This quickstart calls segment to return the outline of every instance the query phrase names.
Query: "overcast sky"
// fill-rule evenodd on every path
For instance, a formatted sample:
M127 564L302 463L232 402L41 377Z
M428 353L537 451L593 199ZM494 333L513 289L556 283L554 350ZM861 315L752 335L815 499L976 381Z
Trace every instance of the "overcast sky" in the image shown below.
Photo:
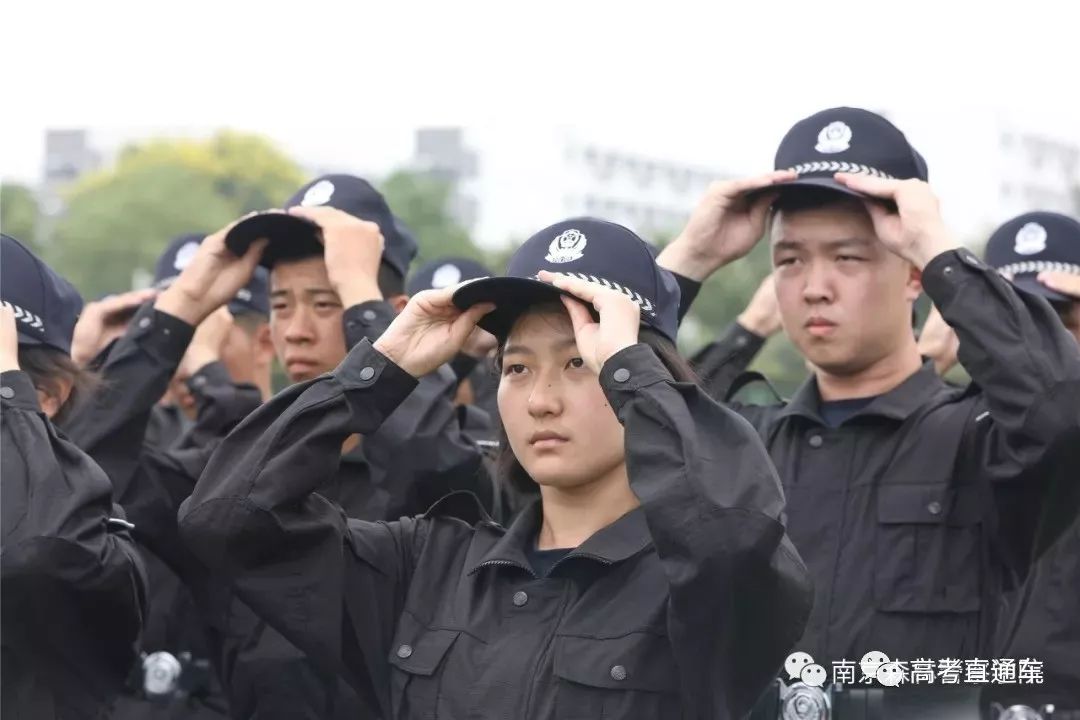
M40 0L6 7L4 19L0 175L32 181L40 172L44 127L99 127L110 137L123 138L135 128L163 129L225 125L268 133L297 156L319 164L381 168L409 150L411 128L422 125L491 123L563 124L640 153L736 170L768 167L776 142L794 121L821 108L844 104L920 116L919 131L933 133L935 115L980 123L998 115L1027 128L1080 142L1076 4L1031 0L999 10L969 2L679 2L631 4L596 0L529 5L500 2L231 2L191 0L154 17L158 5L123 2L65 3Z

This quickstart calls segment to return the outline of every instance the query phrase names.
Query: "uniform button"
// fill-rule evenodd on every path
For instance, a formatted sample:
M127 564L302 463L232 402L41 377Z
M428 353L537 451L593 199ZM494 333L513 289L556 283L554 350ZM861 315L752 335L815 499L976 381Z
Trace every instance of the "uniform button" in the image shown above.
M739 347L743 347L747 345L748 341L746 337L741 336L736 339L735 344Z
M809 439L808 444L813 448L820 448L823 444L823 438L819 435L812 435Z
M413 653L413 648L407 644L402 644L397 650L397 656L402 659L406 659L410 657Z
M375 374L374 368L367 366L362 369L359 376L362 381L367 381L373 378Z
M612 376L615 382L623 383L629 380L630 376L630 371L624 368L620 368L615 370Z
M207 380L204 376L196 376L192 381L193 386L199 388L203 387L206 384Z
M145 317L141 318L138 324L138 327L144 329L150 326L151 322L151 318Z
M946 266L943 271L945 275L950 275L952 274L954 270L952 266L950 265L951 266Z
M513 599L513 604L517 607L521 607L527 604L529 598L526 592L522 591L519 591L514 594Z
M933 501L928 504L927 509L932 515L938 515L942 512L942 507L940 503L936 501Z
M362 315L363 319L368 321L372 321L376 319L377 315L375 311L368 309L363 312Z
M610 671L610 675L613 680L621 682L627 678L627 671L625 667L621 665L614 665Z
M15 392L12 388L4 386L6 387L0 387L0 397L7 399L11 399L15 396Z

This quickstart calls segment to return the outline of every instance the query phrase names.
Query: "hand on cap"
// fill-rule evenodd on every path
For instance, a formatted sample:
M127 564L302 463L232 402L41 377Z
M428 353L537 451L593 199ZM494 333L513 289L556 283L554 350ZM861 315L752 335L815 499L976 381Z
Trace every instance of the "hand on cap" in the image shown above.
M20 369L18 358L18 335L14 311L6 304L0 304L0 373Z
M1045 271L1038 274L1037 278L1039 282L1048 288L1057 292L1080 301L1080 275L1057 271Z
M761 282L744 311L738 316L737 321L743 328L762 338L770 337L780 330L782 324L773 276L770 272Z
M935 306L928 316L919 335L917 346L921 356L929 358L933 360L937 374L942 376L958 363L959 340L954 330L946 323Z
M798 178L794 171L777 171L746 179L714 182L699 203L679 236L662 251L657 260L659 265L671 271L700 282L705 280L716 270L749 253L764 234L769 209L778 194L777 190L765 191L747 198L748 193Z
M598 374L608 359L622 350L638 343L641 308L626 295L616 290L574 277L542 271L538 275L539 279L572 294L577 300L565 297L561 299L569 314L573 326L579 354L589 368ZM594 307L599 316L599 321L593 319L588 306Z
M250 281L268 241L264 238L253 243L244 256L238 257L225 246L225 236L241 220L256 213L251 213L204 239L195 255L170 287L160 294L155 303L155 307L196 327L214 311L234 298L239 291Z
M462 284L437 290L427 290L413 296L405 307L379 339L372 346L411 375L417 378L425 376L453 358L461 349L480 319L495 307L490 303L478 304L463 312L452 302L453 294Z
M308 219L320 226L329 281L346 308L368 301L383 299L378 283L378 274L384 248L384 240L379 227L376 223L363 220L335 208L320 206L304 207L300 206L288 209L290 214Z
M910 262L921 271L936 255L959 246L945 225L941 214L938 200L926 182L914 179L901 180L881 178L862 174L837 173L834 178L848 188L882 200L893 201L897 209L893 211L881 203L870 200L863 201L873 221L877 236L893 253Z
M131 317L141 305L157 296L158 290L149 288L109 296L99 301L88 303L83 309L73 332L71 358L77 365L84 365L92 360L113 341L125 333Z
M233 323L233 316L226 305L218 308L199 324L178 368L177 375L185 381L211 362L219 361Z

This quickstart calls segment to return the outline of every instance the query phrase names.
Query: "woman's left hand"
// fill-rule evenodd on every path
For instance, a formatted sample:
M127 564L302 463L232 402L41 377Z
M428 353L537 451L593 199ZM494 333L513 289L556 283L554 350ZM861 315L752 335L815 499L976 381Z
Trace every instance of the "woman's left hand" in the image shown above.
M640 307L624 293L591 282L570 276L541 271L538 276L540 280L551 283L556 287L572 294L577 300L563 296L561 299L568 312L573 325L578 350L586 365L598 374L608 359L622 350L638 343L640 319ZM588 308L589 304L599 313L599 321L594 320Z

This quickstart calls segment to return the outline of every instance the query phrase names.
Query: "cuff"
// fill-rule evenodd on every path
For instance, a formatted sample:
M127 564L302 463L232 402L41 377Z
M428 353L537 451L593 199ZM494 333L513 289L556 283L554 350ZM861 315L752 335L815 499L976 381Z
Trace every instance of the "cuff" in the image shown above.
M206 388L210 387L231 385L233 381L225 367L220 361L214 361L203 366L193 376L187 380L186 384L190 392L198 397Z
M343 362L330 374L339 381L354 412L360 409L353 401L359 401L366 405L374 401L383 418L387 416L417 387L418 380L399 367L388 358L374 349L369 340L363 340L350 351ZM370 412L365 410L360 413L366 415ZM373 388L379 391L372 393Z
M617 416L623 406L631 400L639 389L664 382L674 382L671 375L650 347L641 342L620 351L607 360L600 373L600 384Z
M973 278L996 274L993 270L968 249L960 248L941 253L933 258L925 267L922 274L922 285L927 294L934 303L940 309L951 301L961 286Z
M136 314L131 321L128 332L131 338L144 350L154 357L169 363L178 364L186 351L196 329L186 322L153 307L153 303L146 303Z
M346 341L350 349L366 338L372 342L383 334L395 317L392 306L384 300L375 300L366 302L347 308L343 314L343 322Z
M0 374L0 403L6 409L21 409L36 412L42 412L38 399L37 392L28 374L20 370L10 370Z

